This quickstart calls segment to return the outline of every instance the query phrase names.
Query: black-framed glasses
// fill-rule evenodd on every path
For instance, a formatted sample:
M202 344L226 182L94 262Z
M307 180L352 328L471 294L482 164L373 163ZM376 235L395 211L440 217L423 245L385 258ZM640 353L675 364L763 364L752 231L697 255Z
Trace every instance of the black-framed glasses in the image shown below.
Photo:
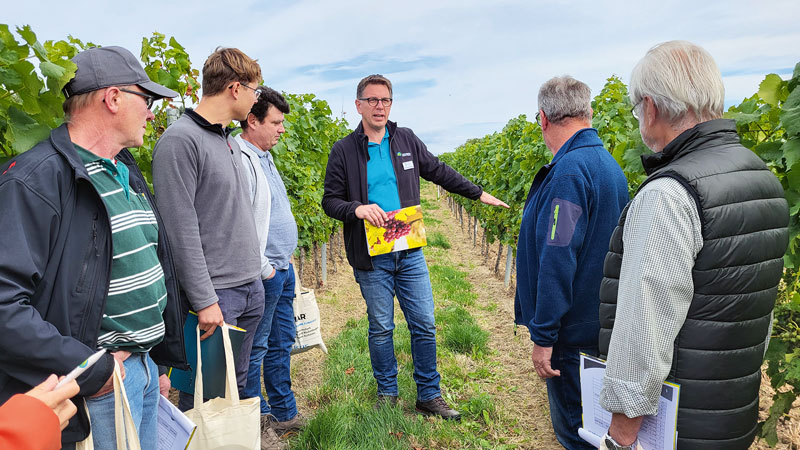
M362 101L366 101L371 107L376 107L380 101L385 108L391 106L393 99L391 98L384 98L370 97L368 98L359 98L358 100Z
M535 116L535 120L538 125L541 126L541 116L540 118L541 113L539 112L537 112Z
M148 94L136 91L123 88L119 88L120 91L136 95L141 97L145 100L147 108L150 109L156 99L157 98Z
M640 100L635 103L631 109L632 114L635 119L638 120L639 120L639 116L636 110L638 106L644 99L644 97L643 96Z
M240 85L248 89L253 91L255 94L256 99L258 99L260 96L261 92L259 89L255 88L253 88L245 84L240 82ZM229 87L231 88L234 86L232 85Z

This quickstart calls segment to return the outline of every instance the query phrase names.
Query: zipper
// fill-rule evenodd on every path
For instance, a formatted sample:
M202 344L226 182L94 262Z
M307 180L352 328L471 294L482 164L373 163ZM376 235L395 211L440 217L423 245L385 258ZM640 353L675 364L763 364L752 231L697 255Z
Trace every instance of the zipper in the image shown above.
M95 213L92 224L92 239L89 247L85 253L86 257L84 259L83 264L78 281L76 292L83 292L84 290L83 284L84 284L87 274L92 253L92 248L94 248L95 256L99 256L97 248L97 223L98 217Z

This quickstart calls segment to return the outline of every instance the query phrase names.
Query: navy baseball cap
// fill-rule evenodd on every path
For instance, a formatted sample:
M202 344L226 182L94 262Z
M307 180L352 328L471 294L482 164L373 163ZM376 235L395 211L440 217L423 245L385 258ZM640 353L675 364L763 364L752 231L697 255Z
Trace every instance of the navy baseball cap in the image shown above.
M116 46L90 48L76 55L72 60L78 67L74 78L67 83L63 90L65 97L82 94L111 86L136 85L158 99L177 97L178 93L150 80L139 61L131 52L124 48Z

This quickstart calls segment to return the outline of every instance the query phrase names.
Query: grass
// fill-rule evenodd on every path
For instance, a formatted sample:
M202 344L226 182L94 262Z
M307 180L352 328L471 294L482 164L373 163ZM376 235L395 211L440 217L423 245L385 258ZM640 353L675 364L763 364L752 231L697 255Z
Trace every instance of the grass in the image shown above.
M410 334L400 312L396 313L394 336L395 351L398 362L398 384L401 403L396 407L384 406L375 410L376 388L370 363L367 336L368 322L366 318L348 320L340 334L328 343L329 355L324 364L323 383L308 395L310 403L318 408L305 430L290 440L291 449L371 450L375 449L446 448L506 449L516 447L497 435L513 428L517 421L502 416L498 409L492 395L487 392L486 383L494 382L493 362L486 360L488 333L480 328L465 306L474 304L476 296L464 272L446 264L432 264L430 271L435 300L438 337L438 365L444 399L462 413L462 422L452 422L420 416L414 412L416 386L412 378L413 366L410 349Z
M434 298L438 299L444 303L451 302L463 306L474 306L477 296L472 290L472 287L466 277L466 273L455 268L449 265L438 264L434 264L429 267L431 281L433 286Z
M444 249L450 249L451 246L446 236L440 232L434 231L427 236L427 242L428 246L441 248Z

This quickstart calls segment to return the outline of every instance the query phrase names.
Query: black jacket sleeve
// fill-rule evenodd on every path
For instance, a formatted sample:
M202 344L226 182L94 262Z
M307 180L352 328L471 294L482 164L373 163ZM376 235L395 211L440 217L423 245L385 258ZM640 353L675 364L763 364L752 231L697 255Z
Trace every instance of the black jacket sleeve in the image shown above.
M425 145L419 138L414 135L417 147L420 176L425 179L439 185L448 191L465 197L472 200L478 199L481 195L483 191L481 187L469 181L462 175L430 153Z
M346 163L344 155L343 140L334 144L329 157L326 169L324 184L324 190L322 202L323 209L327 215L334 219L344 222L359 221L355 214L355 209L363 204L358 201L350 201L347 189L346 173Z
M4 247L0 254L0 367L4 373L18 382L30 386L37 385L50 374L65 375L78 364L93 354L94 350L73 337L63 335L54 325L43 318L47 313L47 304L32 306L31 298L42 280L51 252L51 242L59 232L60 214L53 203L18 179L10 178L0 183L0 201L3 211L0 215L0 227L3 231ZM93 395L108 380L113 370L113 357L108 354L76 380L81 387L80 395ZM49 299L50 303L67 299Z

